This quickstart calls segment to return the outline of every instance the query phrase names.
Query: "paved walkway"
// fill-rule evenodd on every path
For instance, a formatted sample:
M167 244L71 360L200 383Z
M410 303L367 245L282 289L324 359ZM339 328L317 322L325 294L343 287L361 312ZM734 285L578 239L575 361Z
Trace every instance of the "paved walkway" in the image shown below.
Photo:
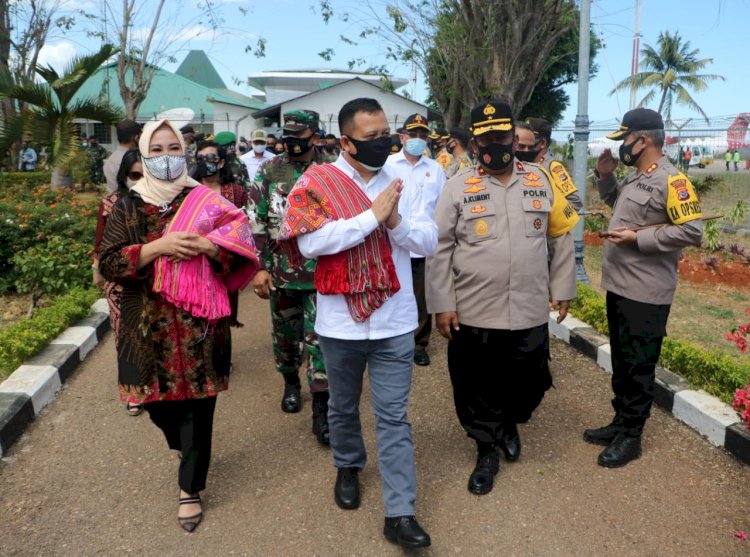
M245 294L239 316L247 324L235 336L235 372L229 392L221 396L217 408L214 457L205 496L205 520L194 535L183 533L176 523L176 459L146 415L129 418L116 399L114 350L111 336L88 358L49 408L0 462L0 555L25 555L270 556L390 556L404 553L383 539L380 483L375 462L373 423L367 398L363 415L371 461L362 475L363 503L358 511L342 511L335 506L331 492L335 474L328 451L317 445L310 431L309 393L302 413L288 416L280 411L281 379L273 372L267 305ZM431 347L433 366L415 369L411 412L417 451L419 481L418 518L432 536L433 546L417 555L526 556L733 556L750 554L750 543L734 538L735 530L750 530L750 470L659 409L647 426L643 458L621 470L606 470L595 465L598 448L584 443L580 434L585 427L604 424L608 418L608 376L568 346L553 341L553 372L557 389L550 391L531 422L520 429L525 446L520 462L503 465L492 493L480 498L467 493L465 485L473 464L473 447L458 425L452 405L443 339L436 339Z

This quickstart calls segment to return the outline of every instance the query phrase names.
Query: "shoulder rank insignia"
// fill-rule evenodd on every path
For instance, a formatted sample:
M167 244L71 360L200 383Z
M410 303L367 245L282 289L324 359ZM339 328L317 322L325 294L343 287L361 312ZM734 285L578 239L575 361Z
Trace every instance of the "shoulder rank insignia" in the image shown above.
M521 161L516 161L516 165L517 171L521 172L525 172L526 170L524 166Z
M541 177L537 175L532 172L525 174L523 177L525 180L534 181L534 182L539 181Z
M481 205L474 205L470 210L471 213L476 214L486 212L486 207L485 207Z
M647 168L645 172L646 174L650 174L654 172L658 166L656 162L654 162Z

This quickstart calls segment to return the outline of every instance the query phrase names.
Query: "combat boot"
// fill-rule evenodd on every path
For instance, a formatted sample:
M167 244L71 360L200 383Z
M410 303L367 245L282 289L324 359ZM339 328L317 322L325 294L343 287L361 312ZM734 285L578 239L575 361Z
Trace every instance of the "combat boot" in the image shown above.
M329 396L328 392L313 393L312 410L312 430L320 444L326 446L330 445L329 427L327 414L328 412L328 404Z
M615 420L610 424L606 426L598 428L585 430L583 436L584 440L589 443L604 446L608 446L613 442L615 438L622 430L622 426Z

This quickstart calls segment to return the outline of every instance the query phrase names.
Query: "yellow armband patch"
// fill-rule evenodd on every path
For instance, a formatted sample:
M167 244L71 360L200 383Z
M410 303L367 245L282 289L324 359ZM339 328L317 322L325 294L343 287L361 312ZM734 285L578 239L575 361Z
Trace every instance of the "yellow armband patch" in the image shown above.
M452 162L452 158L451 155L445 152L441 152L438 156L436 160L436 162L437 162L442 166L443 170L447 169L448 165Z
M554 185L560 190L565 197L577 191L577 189L569 174L563 165L557 161L553 161L550 165L550 171L552 175Z
M682 224L694 220L702 218L700 202L689 179L681 173L668 178L667 212L670 220L673 224Z
M576 225L580 218L577 212L570 204L565 196L561 194L559 188L548 172L543 167L539 167L553 186L553 202L552 209L549 215L547 235L551 237L559 237L573 229Z

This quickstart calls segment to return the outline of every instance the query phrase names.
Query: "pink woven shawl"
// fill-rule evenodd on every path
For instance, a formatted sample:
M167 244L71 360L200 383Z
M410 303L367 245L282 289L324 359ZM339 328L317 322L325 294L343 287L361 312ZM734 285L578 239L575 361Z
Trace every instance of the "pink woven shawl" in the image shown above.
M171 303L187 311L195 317L215 321L231 314L228 292L243 289L251 280L258 270L258 259L248 219L244 212L206 186L200 185L191 190L164 231L165 235L172 232L191 232L206 237L219 246L241 256L247 260L244 264L230 272L220 276L216 274L207 256L202 254L188 260L171 262L167 256L160 256L155 262L155 273L153 290Z

